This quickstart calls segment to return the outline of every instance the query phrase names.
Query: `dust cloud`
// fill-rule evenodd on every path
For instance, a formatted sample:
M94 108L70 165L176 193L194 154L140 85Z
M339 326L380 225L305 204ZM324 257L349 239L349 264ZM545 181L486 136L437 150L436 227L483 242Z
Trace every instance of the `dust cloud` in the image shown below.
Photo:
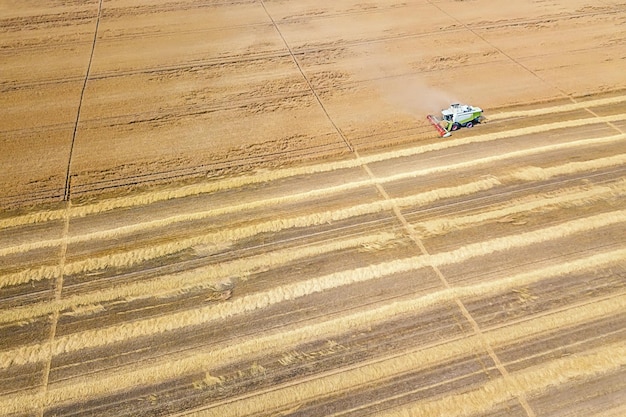
M439 114L442 109L448 108L451 103L460 102L454 94L439 86L446 84L444 80L435 84L430 81L422 74L411 68L410 57L403 57L399 54L394 53L381 49L375 49L370 51L367 58L363 63L361 68L365 76L372 81L381 96L386 102L395 107L400 111L419 117L429 114Z
M382 97L392 105L396 106L401 111L417 115L436 114L438 115L441 109L448 108L450 104L458 101L452 94L431 85L425 81L422 77L417 74L412 74L399 77L381 79L376 82L380 89Z

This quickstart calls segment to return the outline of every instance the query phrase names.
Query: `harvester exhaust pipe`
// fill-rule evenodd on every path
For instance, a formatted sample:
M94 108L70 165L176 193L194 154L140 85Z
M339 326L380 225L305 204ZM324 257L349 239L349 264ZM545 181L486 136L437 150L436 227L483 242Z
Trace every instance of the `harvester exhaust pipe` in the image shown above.
M448 137L452 134L442 127L439 121L436 117L432 115L428 115L427 118L429 121L436 129L439 133L441 138L442 137Z

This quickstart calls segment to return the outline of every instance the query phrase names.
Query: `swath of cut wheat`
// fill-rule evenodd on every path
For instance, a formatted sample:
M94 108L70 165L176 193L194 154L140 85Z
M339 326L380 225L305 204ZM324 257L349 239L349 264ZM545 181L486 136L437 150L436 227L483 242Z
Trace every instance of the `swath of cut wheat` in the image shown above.
M351 217L353 212L363 213L363 206L367 206L377 211L390 209L392 203L397 204L401 206L421 204L444 197L454 196L458 195L458 187L453 187L450 189L442 189L413 196L390 200L373 205L369 204L348 209L347 212L340 216L335 215L333 219ZM53 305L43 307L38 309L30 305L28 309L18 309L10 311L5 314L0 314L0 318L9 318L13 319L18 316L25 314L24 311L29 311L34 314L40 314L46 311L50 311L62 306L68 308L72 303L76 304L76 301L70 300L58 301L59 306ZM106 257L107 261L103 267L109 267L112 265L118 266L126 264L128 256L121 256L121 262L115 263L110 261L115 255L110 255ZM489 179L482 182L478 185L477 189L485 189L491 185L497 184L497 180ZM465 185L460 188L470 193L475 192L476 188ZM71 271L76 265L71 263L66 266L67 270ZM326 220L329 216L333 216L333 212L324 214L323 219ZM269 230L275 230L274 225L275 222L270 222ZM95 259L87 261L92 265L98 260ZM258 233L258 227L252 227L254 233ZM27 275L32 279L33 275ZM250 234L246 233L243 235L247 236ZM280 223L285 223L281 219ZM177 242L178 246L182 242ZM137 283L137 287L142 286ZM102 295L106 294L103 291ZM127 253L122 255L128 255Z
M89 337L79 334L71 335L59 341L65 341L70 345L85 345L84 339L88 339L95 343L100 340L119 341L127 338L145 336L188 326L206 323L263 308L277 303L302 297L330 289L431 266L440 266L458 263L481 256L485 256L501 251L533 245L612 225L626 221L626 211L617 211L589 217L538 230L467 245L453 251L431 255L407 258L335 273L322 277L277 287L265 292L242 297L231 302L208 307L194 311L189 311L133 323L119 327L99 329L89 333Z
M477 389L464 393L446 397L439 400L412 404L379 414L383 417L427 417L439 415L470 416L487 413L509 400L522 396L537 395L551 387L559 386L575 380L579 384L598 375L609 374L620 370L626 363L626 344L622 342L617 342L588 351L567 356L514 373L506 378L501 377L488 382Z
M497 113L488 116L488 120L496 120L509 119L517 117L529 117L556 113L560 113L608 105L622 103L626 101L626 96L619 96L615 97L585 101L574 103L528 110L513 111Z
M85 294L56 301L30 305L26 307L19 307L0 313L0 322L11 322L25 320L33 317L74 308L82 305L99 303L116 299L152 297L162 297L195 288L207 288L230 276L243 277L260 268L266 269L291 262L295 260L358 246L376 244L384 244L397 237L390 233L380 233L373 235L308 247L296 251L289 249L226 263L209 266L178 274L164 276L148 281L113 287L90 294ZM579 206L615 195L623 195L626 190L626 179L613 184L591 187L583 186L561 191L556 195L539 194L512 201L495 210L491 210L475 215L442 218L420 223L418 227L428 234L440 234L452 229L458 229L491 220L529 211L558 209L563 206Z
M488 412L507 400L539 392L551 386L563 384L571 380L579 380L614 372L626 363L626 346L622 343L614 343L600 348L555 360L515 373L510 376L497 378L470 392L431 402L412 404L379 414L386 417L397 416L469 416ZM343 373L308 381L278 390L232 401L227 405L219 405L188 415L196 417L241 417L261 414L271 404L272 409L277 411L291 406L338 395L346 395L350 392L374 384L382 384L393 376L410 372L467 354L474 348L474 353L482 351L483 347L477 339L473 337L463 342L457 342L456 346L449 344L442 346L446 351L440 348L422 351L422 357L418 358L411 354L403 355L396 359L348 370Z
M394 205L421 204L437 201L437 199L466 195L491 188L499 184L498 180L494 178L488 178L459 186L439 189L415 195L394 200L387 200L363 204L343 209L322 212L291 218L274 220L234 229L229 229L144 248L139 248L124 252L96 257L81 261L68 262L63 268L50 266L5 275L0 277L0 287L4 286L21 284L26 282L49 278L57 277L61 272L65 275L74 275L86 272L114 268L129 267L153 259L173 254L200 245L205 245L211 247L215 250L222 250L237 241L263 233L277 232L289 229L315 226L369 214L374 214L393 209Z
M401 355L397 355L336 372L298 385L272 391L249 398L242 402L233 402L207 410L204 415L228 416L253 415L267 409L268 403L276 408L337 393L368 384L377 383L409 371L415 371L456 357L473 355L487 344L493 348L513 342L519 342L549 331L559 330L618 314L626 307L626 296L622 294L613 298L560 311L550 315L530 318L522 322L430 347L423 348ZM233 360L270 349L276 352L277 346L295 345L310 337L312 330L325 330L315 336L327 335L341 330L345 332L361 326L364 318L370 318L378 309L353 315L357 322L349 322L346 317L308 326L302 326L295 330L262 337L220 350L200 351L189 357L167 361L141 368L82 377L77 381L68 381L50 387L46 395L20 395L0 400L0 411L4 413L25 412L54 404L58 405L70 401L82 400L116 392L142 385L149 385L220 366ZM396 304L384 306L390 309Z
M527 319L523 323L484 333L483 337L475 336L466 337L434 347L426 348L388 359L343 370L339 373L310 381L243 400L239 403L229 403L228 407L218 406L206 413L202 412L196 415L223 415L227 416L252 415L261 411L264 405L271 404L277 407L299 401L305 401L336 394L367 384L380 384L386 379L410 371L414 372L423 367L445 362L455 357L476 353L484 350L485 343L493 347L504 345L513 342L519 342L550 330L560 330L561 326L565 327L593 320L603 315L597 315L594 306L607 315L616 314L625 304L624 295L619 299L608 300L556 313L545 317Z
M341 286L433 265L438 266L460 262L478 256L482 256L501 250L530 245L579 232L609 225L616 221L623 221L626 213L622 212L621 216L603 215L571 222L541 230L469 245L450 252L404 259L332 274L303 282L279 287L268 292L244 297L232 303L226 303L139 321L58 337L52 346L45 344L25 346L14 350L0 353L0 367L39 361L51 352L55 355L111 344L132 338L153 335L186 327L203 324L268 306L272 304ZM504 283L508 285L524 285L536 280L557 274L572 273L581 269L598 267L623 260L626 254L626 250L621 250L550 268L542 269L539 273L516 276L514 280L499 280L497 286L491 283L470 287L463 287L429 296L431 301L427 306L461 296L466 297L484 293L490 288L499 288Z
M496 208L473 215L444 217L422 222L417 225L421 231L424 236L444 234L451 230L457 230L492 220L506 218L514 215L539 212L543 213L565 207L578 207L587 205L616 196L626 195L626 180L620 180L613 184L590 187L585 186L559 190L558 194L544 194L534 195L510 201Z
M136 249L129 251L66 264L63 270L63 275L71 275L113 267L127 267L160 257L170 255L198 245L214 245L215 250L224 249L228 242L232 242L266 232L276 232L290 228L307 227L357 216L376 213L391 209L395 206L405 207L433 202L439 199L472 194L502 184L499 180L493 177L489 179L472 182L461 186L439 189L408 197L366 204L336 211L319 213L307 216L264 223L234 230L227 230L150 247ZM626 155L618 155L589 161L576 162L548 168L532 167L524 168L503 176L503 181L531 181L544 180L560 175L570 174L620 165L625 162ZM58 266L43 266L35 269L30 269L0 276L0 287L21 284L31 281L56 278L62 271Z
M151 297L163 297L170 296L194 289L216 287L232 278L241 279L258 270L274 268L296 261L328 253L365 246L372 247L383 246L399 237L395 234L387 232L379 233L299 248L291 248L195 269L176 274L170 274L146 281L137 282L100 289L95 292L77 295L46 302L30 304L26 306L0 311L0 323L17 322L52 313L76 308L87 305L122 299L135 299Z

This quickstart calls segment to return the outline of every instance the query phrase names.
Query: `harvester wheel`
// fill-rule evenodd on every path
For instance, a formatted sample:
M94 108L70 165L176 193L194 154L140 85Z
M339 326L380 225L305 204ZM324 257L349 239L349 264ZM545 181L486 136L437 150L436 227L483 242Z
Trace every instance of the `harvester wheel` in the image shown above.
M467 122L465 126L466 128L470 128L473 127L473 122L471 121L469 122Z
M451 131L455 131L459 129L460 128L460 124L458 123L453 123L451 127Z

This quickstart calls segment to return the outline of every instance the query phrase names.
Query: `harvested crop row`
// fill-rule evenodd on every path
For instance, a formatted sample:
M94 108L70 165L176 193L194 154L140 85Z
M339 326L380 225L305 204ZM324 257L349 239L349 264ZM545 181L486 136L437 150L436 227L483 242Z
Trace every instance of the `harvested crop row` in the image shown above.
M287 196L278 197L217 209L193 213L186 213L158 220L146 222L70 237L66 239L54 239L24 244L0 249L0 256L4 256L39 249L94 240L100 239L115 238L149 230L169 226L176 223L187 222L264 207L299 202L341 193L353 189L375 184L381 184L424 176L431 174L475 167L480 165L552 151L603 144L623 140L626 135L617 135L608 137L589 139L560 144L551 145L506 153L459 163L397 174L372 180L364 180ZM617 155L604 161L615 161L606 166L618 165L626 161L626 155ZM517 179L523 179L520 173L510 174ZM519 172L529 172L537 168L532 167ZM533 176L528 180L534 180ZM567 169L563 172L567 173Z
M84 260L67 263L63 269L63 275L72 275L109 268L117 268L133 266L149 260L177 253L198 245L210 246L215 250L223 249L237 241L263 233L277 232L294 228L308 227L343 220L363 215L379 213L391 209L396 206L427 204L441 199L471 194L497 186L500 182L494 178L489 178L453 187L443 188L394 200L386 200L372 203L368 203L343 209L321 212L293 218L275 220L239 228L224 230L177 241ZM35 270L27 270L0 277L0 286L14 285L42 279L50 278L52 274L60 274L60 269L53 267L42 267Z
M99 257L86 260L67 263L63 270L63 275L72 275L114 267L129 267L145 261L173 254L197 245L213 245L217 250L234 241L266 232L276 232L290 228L313 226L333 221L342 220L361 215L371 214L393 209L394 206L402 207L422 205L446 198L468 195L494 187L501 184L499 179L493 178L469 183L455 187L439 189L407 197L366 204L336 211L317 213L308 216L269 222L238 229L232 229L146 248L140 248L126 252ZM560 175L570 174L620 165L626 161L626 155L615 156L587 161L570 163L549 168L527 167L502 176L505 181L531 181L544 180ZM57 277L62 272L58 266L44 266L34 269L30 269L0 276L0 288L7 286ZM396 181L398 176L392 176Z
M509 119L517 117L529 117L556 113L560 113L608 105L622 103L626 101L626 96L619 96L615 97L585 101L563 105L547 107L530 110L513 111L497 113L489 116L488 119L493 120Z
M447 217L421 222L417 226L423 236L438 235L444 234L452 230L457 230L492 220L504 218L518 214L539 211L543 213L565 207L578 207L587 205L600 200L604 200L619 195L626 195L626 180L622 180L616 183L604 186L595 186L590 188L586 186L573 188L559 191L558 195L548 194L541 194L510 201L496 209L482 212L478 214L463 216Z
M392 261L335 273L301 282L282 286L268 291L243 297L230 302L114 326L72 334L55 339L52 348L46 344L26 346L0 354L0 367L5 368L14 364L21 364L40 361L52 351L53 356L84 349L98 347L134 338L154 335L190 326L200 325L266 307L273 304L302 297L326 290L430 266L442 266L461 262L500 251L523 247L569 236L626 221L626 211L618 211L572 221L540 230L499 238L467 245L452 251L431 255L424 255ZM618 262L626 254L626 250L611 252L609 257L590 258L587 265L595 265L600 258L604 262ZM560 274L571 273L571 267L580 268L579 263L569 263L564 267L542 270ZM535 279L540 279L542 275L534 275Z
M119 299L159 297L165 297L199 288L208 288L218 286L232 277L245 278L252 273L262 269L268 269L282 266L295 261L324 254L363 246L374 247L387 244L398 237L394 233L382 232L375 234L310 246L302 248L291 248L224 263L199 268L181 273L162 276L150 280L102 289L95 292L14 308L0 312L0 323L17 322L52 313L76 308L82 306L110 301Z
M588 378L599 374L615 372L626 363L626 346L622 343L615 343L597 349L559 359L490 381L477 390L431 402L413 404L379 414L386 416L468 416L488 412L501 403L517 397L537 393L551 386L565 383L570 380ZM368 385L377 384L399 375L468 354L482 352L484 347L479 338L474 336L461 341L457 341L417 352L413 352L383 361L366 365L348 370L341 374L335 374L243 399L239 401L208 408L187 415L197 417L241 417L261 414L266 411L269 403L275 411L322 398L361 389ZM490 342L488 335L485 341Z
M509 175L503 176L503 181L522 181L526 182L535 181L544 181L558 176L587 171L594 171L600 169L623 165L626 161L626 153L587 161L572 162L556 166L548 167L526 167L516 170Z
M358 167L366 164L441 150L473 143L480 143L530 134L547 132L553 130L599 123L613 122L626 119L624 115L609 116L594 118L587 118L547 124L482 135L419 146L347 160L329 163L257 173L253 175L181 187L173 190L167 190L145 193L134 196L116 198L102 201L98 203L80 206L73 206L70 213L70 217L82 217L121 208L149 205L156 202L215 192L297 176L314 174ZM29 214L0 220L0 229L63 218L65 210L56 210L46 212Z
M495 347L525 340L542 333L558 330L618 314L626 307L626 296L621 294L612 298L572 308L489 331L476 335L365 364L298 384L249 398L242 402L216 406L210 410L211 415L254 415L257 409L266 410L269 403L278 408L356 388L365 384L372 384L405 372L412 371L453 358L483 351L485 344ZM281 346L294 346L305 341L344 333L380 322L403 313L444 301L442 297L421 299L398 302L378 308L285 332L264 336L219 350L200 352L188 357L154 364L122 373L118 371L104 375L85 376L75 383L68 382L50 387L46 395L20 395L0 401L0 411L5 414L29 411L46 407L122 391L137 386L154 384L197 372L205 371L268 349L276 350ZM446 299L455 298L458 294L450 294ZM451 293L456 289L450 289L442 292ZM498 286L497 291L506 289Z
M549 388L563 385L571 381L579 383L602 374L609 374L620 370L626 363L626 343L618 342L589 351L564 357L514 373L505 378L501 377L488 382L479 389L430 402L413 404L380 414L381 417L422 417L452 415L460 417L485 414L512 399L522 396L527 397L540 394Z

